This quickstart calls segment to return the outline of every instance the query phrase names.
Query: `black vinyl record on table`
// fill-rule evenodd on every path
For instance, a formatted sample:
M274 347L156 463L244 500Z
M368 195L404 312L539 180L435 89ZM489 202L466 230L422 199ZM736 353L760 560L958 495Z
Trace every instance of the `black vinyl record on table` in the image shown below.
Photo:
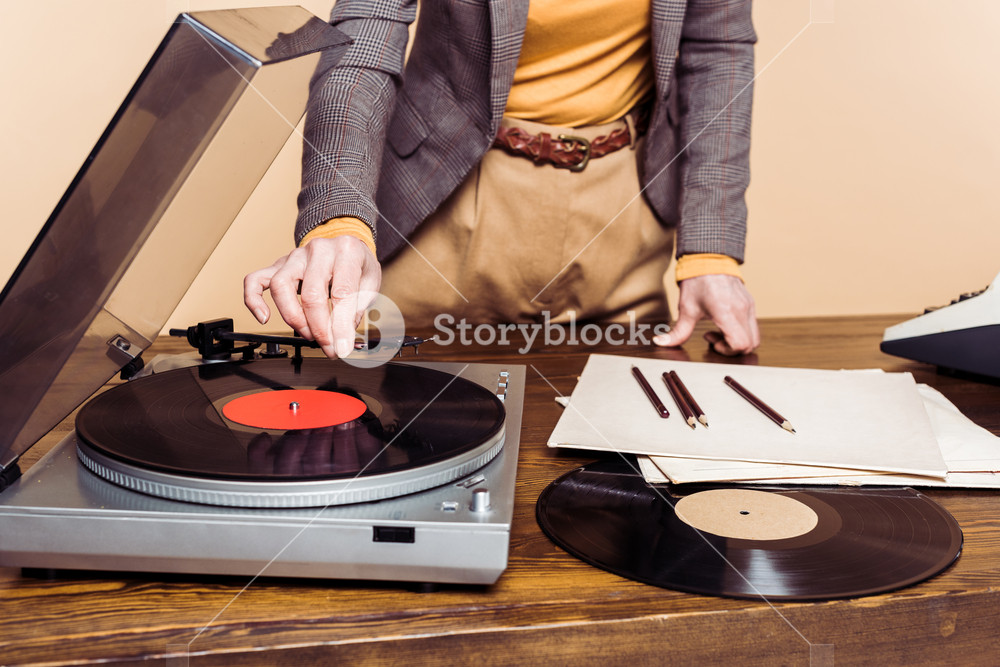
M864 596L913 585L942 571L957 559L962 547L962 532L953 517L935 502L910 488L874 489L815 487L769 489L702 486L679 493L676 486L648 484L632 463L619 459L594 462L563 475L544 490L536 504L536 518L543 531L560 547L588 563L627 578L675 590L708 595L776 600L813 600ZM813 528L779 539L746 539L700 531L678 516L676 504L685 498L705 497L718 489L766 496L801 509L816 519ZM751 513L734 504L719 511L738 516Z
M359 368L338 360L307 358L299 360L279 359L202 365L164 372L116 386L92 399L82 408L75 423L80 441L109 458L154 471L202 478L277 482L361 478L383 475L440 462L481 445L502 431L505 413L501 400L479 384L436 370L395 363L372 368ZM227 403L252 393L297 389L337 392L364 401L363 415L351 421L319 428L279 430L246 426L227 419L222 413Z

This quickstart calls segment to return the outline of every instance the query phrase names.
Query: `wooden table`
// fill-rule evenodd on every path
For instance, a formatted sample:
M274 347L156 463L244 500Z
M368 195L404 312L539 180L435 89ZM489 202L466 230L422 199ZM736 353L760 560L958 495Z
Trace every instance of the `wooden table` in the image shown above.
M553 397L570 392L590 352L686 360L834 369L875 367L913 373L918 381L936 386L971 419L1000 435L1000 386L936 373L931 367L883 355L877 348L882 330L901 316L763 321L763 344L757 356L730 361L707 351L700 339L676 351L637 346L537 346L522 356L516 347L424 344L418 359L522 363L527 366L526 396L509 567L494 586L419 592L400 584L330 581L231 578L69 573L47 581L25 577L17 569L0 569L0 664L121 664L153 659L172 665L261 664L512 664L680 664L710 661L764 664L996 664L1000 659L1000 493L987 491L927 491L956 517L964 531L965 547L958 563L934 579L897 592L858 599L811 603L776 603L697 596L640 584L596 569L564 553L545 537L534 520L534 504L542 489L559 475L597 457L590 453L549 450L544 444L561 411ZM29 463L57 440L58 432L30 452ZM180 350L178 341L158 342L153 351Z

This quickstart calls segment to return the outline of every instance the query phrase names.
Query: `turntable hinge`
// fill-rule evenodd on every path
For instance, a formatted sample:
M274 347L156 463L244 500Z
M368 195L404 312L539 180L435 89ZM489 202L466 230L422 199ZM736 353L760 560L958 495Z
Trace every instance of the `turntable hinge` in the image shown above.
M135 376L144 366L144 361L142 357L143 348L132 345L124 336L116 335L107 343L109 348L107 354L110 358L114 360L121 370L120 375L120 379L127 380Z
M509 380L509 372L505 370L499 373L496 395L501 401L505 401Z
M18 464L15 462L4 468L0 465L0 493L21 476L21 471Z

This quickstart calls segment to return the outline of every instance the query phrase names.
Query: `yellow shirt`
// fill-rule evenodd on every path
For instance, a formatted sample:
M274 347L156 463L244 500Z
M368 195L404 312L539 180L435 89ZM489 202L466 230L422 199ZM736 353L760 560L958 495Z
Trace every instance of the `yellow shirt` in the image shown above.
M525 36L505 114L509 116L557 126L572 127L607 123L622 117L650 93L654 84L651 66L650 0L530 0Z

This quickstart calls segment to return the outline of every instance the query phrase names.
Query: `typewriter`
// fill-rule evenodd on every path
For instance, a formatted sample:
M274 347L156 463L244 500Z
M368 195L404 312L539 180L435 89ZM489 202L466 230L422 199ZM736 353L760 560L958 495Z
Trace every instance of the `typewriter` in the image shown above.
M981 290L962 294L944 306L928 308L922 315L890 327L885 330L880 349L887 354L937 365L941 368L1000 379L1000 274L988 286Z

